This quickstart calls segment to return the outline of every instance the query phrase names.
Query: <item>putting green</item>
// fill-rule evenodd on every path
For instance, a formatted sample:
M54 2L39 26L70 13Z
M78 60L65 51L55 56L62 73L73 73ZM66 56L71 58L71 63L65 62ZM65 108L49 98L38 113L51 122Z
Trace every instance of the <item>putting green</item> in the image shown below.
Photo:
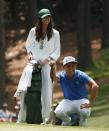
M73 127L63 126L59 126L45 125L37 125L23 124L8 123L3 123L5 124L0 124L0 131L59 131L57 130L62 131L108 131L109 129L104 129L96 128L82 127L75 127L71 126Z

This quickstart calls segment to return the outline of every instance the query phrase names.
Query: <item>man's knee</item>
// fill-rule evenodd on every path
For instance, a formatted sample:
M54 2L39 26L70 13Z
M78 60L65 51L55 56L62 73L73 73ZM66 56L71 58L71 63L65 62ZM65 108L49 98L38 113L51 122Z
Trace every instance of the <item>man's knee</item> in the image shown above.
M56 108L55 113L55 114L57 118L61 118L63 116L63 112L62 111L58 109L58 111Z
M91 110L90 108L84 108L80 110L80 116L82 116L86 118L90 116Z

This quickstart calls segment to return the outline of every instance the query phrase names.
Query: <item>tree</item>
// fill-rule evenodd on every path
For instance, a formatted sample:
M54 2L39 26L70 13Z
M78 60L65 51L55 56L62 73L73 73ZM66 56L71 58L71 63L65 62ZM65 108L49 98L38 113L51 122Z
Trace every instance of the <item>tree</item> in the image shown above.
M104 0L103 3L104 1L103 6L103 34L102 37L103 35L102 40L102 49L104 49L108 47L109 49L109 0Z
M1 106L4 100L5 88L5 37L4 22L4 0L0 0L0 106Z
M25 1L27 2L27 12L26 16L27 24L27 29L28 31L32 28L31 27L35 26L37 18L37 0L29 0Z
M90 0L79 0L78 3L78 7L77 22L77 36L78 44L78 48L79 54L78 52L79 67L82 69L84 69L88 67L92 62L91 53L90 38Z

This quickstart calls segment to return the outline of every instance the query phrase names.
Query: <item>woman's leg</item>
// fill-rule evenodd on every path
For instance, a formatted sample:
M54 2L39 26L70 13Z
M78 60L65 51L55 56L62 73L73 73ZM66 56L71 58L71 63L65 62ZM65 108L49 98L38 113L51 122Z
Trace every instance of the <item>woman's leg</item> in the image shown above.
M52 86L52 82L50 76L50 69L51 69L49 65L45 65L42 69L42 88L41 92L42 104L42 114L43 122L47 123L46 122L49 120L52 104L52 91L53 87Z

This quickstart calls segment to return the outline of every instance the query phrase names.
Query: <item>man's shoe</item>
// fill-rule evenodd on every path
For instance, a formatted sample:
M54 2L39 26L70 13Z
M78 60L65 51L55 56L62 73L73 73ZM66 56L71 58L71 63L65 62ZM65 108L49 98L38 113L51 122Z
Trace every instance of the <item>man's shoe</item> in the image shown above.
M18 121L15 123L19 124L21 122Z
M83 118L81 120L80 118L79 126L86 126L87 124L87 119Z

